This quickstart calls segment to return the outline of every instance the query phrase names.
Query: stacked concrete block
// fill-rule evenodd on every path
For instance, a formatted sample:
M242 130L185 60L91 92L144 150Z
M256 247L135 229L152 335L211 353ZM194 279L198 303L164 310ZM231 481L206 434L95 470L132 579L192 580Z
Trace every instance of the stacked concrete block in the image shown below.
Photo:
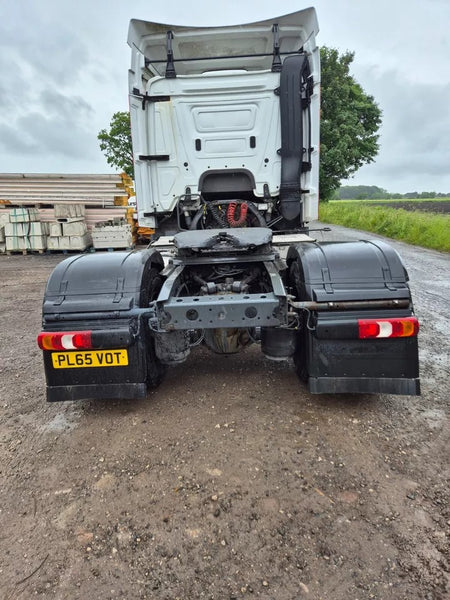
M56 220L50 223L50 236L48 239L48 248L51 250L64 250L62 251L75 250L82 251L92 245L92 240L87 228L84 215L85 211L84 205L78 204L67 204L63 205L55 205L54 212Z
M17 207L9 210L9 219L11 223L26 223L40 220L39 219L39 211L35 208Z
M50 237L58 237L62 236L62 223L61 223L57 221L51 221L53 222L49 222L49 233Z
M84 250L92 245L92 239L89 233L87 231L84 235L64 236L59 237L59 250Z
M48 250L77 250L81 251L85 250L92 245L92 238L87 230L83 235L59 236L48 236Z
M10 222L9 219L9 214L7 213L5 214L0 214L0 252L3 253L6 251L6 242L5 225Z
M131 248L133 245L132 226L127 223L125 219L121 218L113 221L96 224L92 231L93 246L97 249L108 249Z
M55 217L58 221L67 222L71 220L84 220L85 214L85 206L82 204L54 204L54 213Z
M43 252L47 247L48 224L39 221L39 213L37 209L33 208L25 208L20 207L9 210L9 221L4 224L5 243L7 252L29 251L38 251Z

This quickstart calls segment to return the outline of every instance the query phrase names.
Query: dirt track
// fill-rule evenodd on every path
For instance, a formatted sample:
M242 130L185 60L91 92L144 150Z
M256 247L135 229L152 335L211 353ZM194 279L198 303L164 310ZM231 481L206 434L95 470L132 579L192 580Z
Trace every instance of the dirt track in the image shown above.
M417 313L422 325L420 337L423 393L421 397L367 396L355 398L311 395L298 381L289 363L270 363L253 347L243 355L224 358L198 350L185 364L171 369L163 385L142 402L46 404L42 364L34 339L40 327L40 307L46 277L63 256L0 256L2 290L0 296L0 442L2 485L0 491L0 596L6 600L31 598L84 599L88 598L225 599L237 598L357 600L374 599L442 600L448 597L448 532L450 521L448 486L449 308L448 255L397 243L410 273ZM333 226L333 238L369 236Z

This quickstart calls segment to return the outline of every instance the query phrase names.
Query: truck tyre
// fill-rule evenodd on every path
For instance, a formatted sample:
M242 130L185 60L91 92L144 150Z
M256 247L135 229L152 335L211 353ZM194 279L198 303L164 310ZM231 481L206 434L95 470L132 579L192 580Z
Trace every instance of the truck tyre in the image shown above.
M148 389L153 389L159 386L163 380L166 373L166 366L162 364L156 355L154 338L148 326L146 326L145 331L146 352L147 364L147 376L146 381ZM163 279L157 269L153 267L148 271L147 284L141 294L140 306L148 306L150 302L157 298L163 283Z
M307 326L309 314L303 311L300 317L299 330L297 336L296 349L293 358L296 372L299 378L303 383L307 384L309 379L308 366L308 343ZM306 299L302 291L302 287L301 283L303 279L303 273L300 260L297 259L292 262L289 273L291 285L292 286L296 301L301 301Z

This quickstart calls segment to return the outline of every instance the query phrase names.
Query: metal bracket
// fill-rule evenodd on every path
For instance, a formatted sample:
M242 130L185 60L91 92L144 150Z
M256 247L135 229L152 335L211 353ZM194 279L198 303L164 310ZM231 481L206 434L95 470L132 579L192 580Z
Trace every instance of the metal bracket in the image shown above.
M61 295L56 298L53 303L56 306L61 305L64 300L68 285L68 281L66 280L62 280L60 284L60 288L59 291Z
M170 159L170 155L138 155L138 159L140 160L147 161L169 161Z
M272 27L273 39L273 58L271 70L273 72L281 72L282 69L282 65L280 53L279 30L278 24L274 24Z
M162 305L159 314L159 325L162 330L168 331L192 329L241 328L260 326L280 326L283 322L282 317L279 313L280 306L279 299L272 293L264 294L237 294L211 295L187 297L172 297Z
M116 290L115 295L113 301L113 303L119 303L123 296L124 282L125 281L124 277L119 277L117 280Z
M326 293L333 293L332 281L331 280L329 269L326 267L322 267L321 272L322 270L322 276L324 288Z
M174 58L173 54L172 41L174 37L173 32L169 30L166 35L166 43L167 59L165 75L166 78L176 78L176 73L174 63Z
M167 102L171 100L170 96L166 95L154 95L152 96L147 93L143 94L136 88L133 88L133 95L142 98L142 109L145 110L146 104L147 102L151 103L162 102Z

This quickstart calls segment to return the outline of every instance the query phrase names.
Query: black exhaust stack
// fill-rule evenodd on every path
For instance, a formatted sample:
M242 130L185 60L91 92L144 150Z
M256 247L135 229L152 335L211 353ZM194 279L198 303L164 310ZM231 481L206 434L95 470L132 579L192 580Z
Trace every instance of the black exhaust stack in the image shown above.
M286 221L302 225L302 191L300 187L300 175L309 163L304 163L304 154L310 152L310 140L304 139L311 133L304 128L303 110L309 110L312 82L307 80L309 75L309 66L307 57L304 53L286 57L282 67L279 92L280 100L281 130L281 147L279 151L281 159L280 212Z

